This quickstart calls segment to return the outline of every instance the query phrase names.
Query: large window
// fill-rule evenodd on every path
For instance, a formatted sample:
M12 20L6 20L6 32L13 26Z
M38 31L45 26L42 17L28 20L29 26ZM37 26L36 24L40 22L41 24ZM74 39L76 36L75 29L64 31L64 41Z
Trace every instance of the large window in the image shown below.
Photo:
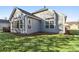
M12 27L15 28L19 28L19 21L13 21L12 23Z
M29 25L30 23L30 18L29 20Z
M54 28L54 21L50 21L50 28Z
M28 29L31 29L31 25L28 25Z
M23 28L23 23L21 19L20 22L20 28Z
M45 21L45 27L48 28L49 28L49 21Z
M16 28L23 28L23 24L22 20L20 20L12 22L13 27Z
M16 28L19 28L19 21L14 22L16 23Z
M16 14L16 17L19 17L19 14Z
M45 21L45 28L54 28L54 21Z

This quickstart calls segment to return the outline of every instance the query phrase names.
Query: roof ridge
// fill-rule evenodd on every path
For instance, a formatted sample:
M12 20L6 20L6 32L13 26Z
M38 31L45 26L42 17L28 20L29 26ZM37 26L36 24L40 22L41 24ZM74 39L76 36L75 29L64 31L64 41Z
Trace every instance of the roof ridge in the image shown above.
M48 10L48 8L42 8L34 12L31 13L33 14L37 13Z

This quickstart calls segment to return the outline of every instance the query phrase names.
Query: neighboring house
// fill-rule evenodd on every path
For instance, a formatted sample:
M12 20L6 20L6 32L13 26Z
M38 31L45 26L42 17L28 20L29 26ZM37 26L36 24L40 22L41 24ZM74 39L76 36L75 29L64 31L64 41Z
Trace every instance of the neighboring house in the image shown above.
M69 30L79 30L79 22L66 22L66 29Z
M30 34L33 33L40 32L55 33L65 33L65 25L64 25L66 21L66 16L64 14L57 12L54 10L50 10L46 8L43 8L35 12L31 13L28 12L19 8L14 8L14 10L13 10L11 15L9 19L10 19L10 26L11 32L16 33Z
M9 20L0 19L0 31L3 31L3 28L6 27L10 27L10 25Z

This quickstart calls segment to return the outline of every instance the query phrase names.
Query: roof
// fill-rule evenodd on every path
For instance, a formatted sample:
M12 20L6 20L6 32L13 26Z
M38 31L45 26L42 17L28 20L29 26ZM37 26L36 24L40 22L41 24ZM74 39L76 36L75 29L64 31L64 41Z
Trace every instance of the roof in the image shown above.
M0 23L9 23L9 20L0 19Z
M58 14L61 14L65 16L63 13L55 11L56 10L52 10L47 8L43 8L37 11L31 13L33 14L40 13L41 12L49 10L49 11L53 11Z
M40 13L40 12L47 11L49 9L47 8L43 8L37 11L31 13L33 14Z
M13 16L16 10L18 9L24 13L34 17L35 18L39 20L42 19L38 17L22 9L18 8L14 8L12 13L9 19L10 19L10 21Z

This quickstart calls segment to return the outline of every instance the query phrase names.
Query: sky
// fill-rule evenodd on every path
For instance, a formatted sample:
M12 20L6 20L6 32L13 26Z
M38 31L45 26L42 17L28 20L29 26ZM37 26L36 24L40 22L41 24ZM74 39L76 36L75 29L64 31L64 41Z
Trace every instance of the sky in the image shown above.
M46 6L48 9L54 10L58 12L60 12L66 15L67 17L67 21L79 21L79 6ZM7 17L8 18L9 18L15 6L5 6L0 6L0 19L3 19ZM38 10L44 7L45 6L16 6L17 7L18 7L29 12L33 12Z

